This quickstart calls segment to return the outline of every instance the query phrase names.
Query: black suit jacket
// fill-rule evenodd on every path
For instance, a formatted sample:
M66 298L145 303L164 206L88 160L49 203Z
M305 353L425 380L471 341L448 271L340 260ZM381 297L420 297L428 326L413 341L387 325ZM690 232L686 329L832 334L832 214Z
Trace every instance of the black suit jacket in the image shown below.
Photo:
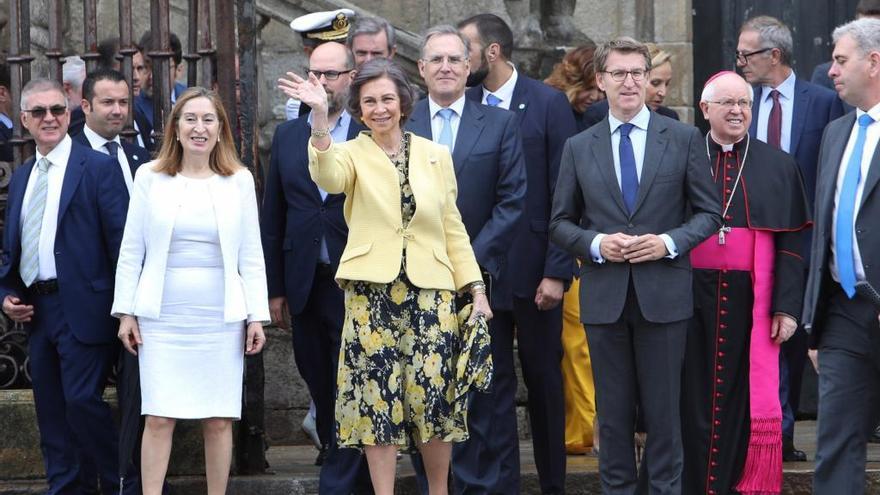
M575 268L574 257L550 241L548 229L554 191L556 185L563 145L567 139L576 133L576 126L570 104L564 93L519 73L509 109L517 115L525 160L527 183L525 213L518 226L518 234L508 251L509 276L513 286L513 294L518 297L531 299L543 277L571 280ZM466 94L468 99L478 103L482 101L482 86L476 86L469 89Z
M261 234L267 273L269 298L286 297L290 312L295 315L302 311L308 299L320 253L321 238L326 240L331 265L335 273L346 242L348 230L343 216L344 194L329 194L323 201L317 186L309 175L307 145L312 130L305 117L280 124L276 129L272 144L269 169L266 179L261 218ZM353 139L364 127L352 118L347 139Z
M68 133L71 137L82 132L82 130L85 124L85 118L84 111L80 108L76 108L70 112L70 120L68 128Z
M151 158L149 152L145 149L135 144L129 143L122 139L122 147L128 161L132 178L134 178L137 168L142 164L148 162ZM91 144L83 131L71 137L73 140L91 149ZM115 162L117 157L113 157Z
M581 268L581 321L587 324L611 324L619 319L624 308L631 278L643 316L650 322L665 323L691 318L693 311L692 277L688 252L720 227L720 209L710 174L704 139L695 127L652 113L649 121L644 159L635 206L631 216L625 207L613 160L610 128L607 119L572 138L566 142L554 201L550 235L556 243L585 260ZM592 261L590 246L598 233L612 234L618 232L634 235L668 233L676 247L679 256L638 264L610 262L598 263Z
M814 332L814 325L822 322L833 284L838 284L832 278L830 271L831 255L831 240L833 233L833 214L838 174L845 149L855 122L856 113L852 112L828 124L824 133L819 154L819 159L812 244L812 255L805 296L803 323L808 332L813 332L815 339L818 332ZM880 288L880 231L877 227L877 220L880 216L880 150L878 146L873 156L865 182L859 210L855 222L855 242L858 246L867 281L876 288Z
M507 254L517 232L517 227L523 214L526 194L526 170L517 120L513 113L502 109L489 107L467 100L461 116L452 156L458 185L457 204L479 265L492 276L492 306L501 309L512 309L511 285L502 273L507 263ZM406 126L409 131L432 140L431 117L427 98L418 102Z

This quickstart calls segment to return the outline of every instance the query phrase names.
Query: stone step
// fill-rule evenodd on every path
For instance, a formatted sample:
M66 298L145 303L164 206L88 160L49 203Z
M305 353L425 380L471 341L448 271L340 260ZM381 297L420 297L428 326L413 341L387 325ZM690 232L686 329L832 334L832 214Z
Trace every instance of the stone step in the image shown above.
M313 465L317 450L307 446L281 446L270 448L266 454L273 473L253 476L233 476L227 491L228 495L263 495L318 494L318 468ZM594 456L568 456L566 492L571 495L601 494L598 472L598 459ZM786 463L784 471L783 495L806 495L811 493L813 463ZM530 443L526 442L521 445L522 473L522 494L539 494L540 490ZM205 481L203 476L173 476L168 479L174 495L201 495L205 493ZM16 480L12 481L0 481L0 495L37 495L45 492L46 487L44 483L31 480ZM418 491L408 456L403 455L398 464L397 495L417 495ZM869 464L866 473L866 493L880 495L880 464L873 459L873 454L869 454ZM201 457L201 451L194 451L191 457Z

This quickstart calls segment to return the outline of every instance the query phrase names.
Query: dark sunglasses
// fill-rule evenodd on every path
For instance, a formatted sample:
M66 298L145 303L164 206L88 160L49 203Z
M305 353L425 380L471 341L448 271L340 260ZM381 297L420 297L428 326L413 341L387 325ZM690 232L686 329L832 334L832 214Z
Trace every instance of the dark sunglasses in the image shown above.
M31 114L35 119L41 119L45 117L48 111L55 117L59 117L65 114L67 110L67 107L63 105L56 105L48 108L44 107L36 107L29 110L20 110L23 112L27 112Z

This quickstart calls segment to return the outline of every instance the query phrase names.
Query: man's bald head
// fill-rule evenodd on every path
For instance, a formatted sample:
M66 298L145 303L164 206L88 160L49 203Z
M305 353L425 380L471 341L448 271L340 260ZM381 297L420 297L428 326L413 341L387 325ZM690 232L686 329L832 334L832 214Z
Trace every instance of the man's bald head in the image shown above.
M729 71L725 71L709 79L704 88L701 95L701 102L715 100L715 95L719 87L730 88L731 85L734 86L740 85L747 88L749 94L749 98L753 100L753 92L752 88L744 78L735 72Z
M353 68L354 66L354 61L352 53L344 44L337 42L324 42L315 47L310 56L310 62L317 54L319 57L330 58L335 58L342 61L346 67Z

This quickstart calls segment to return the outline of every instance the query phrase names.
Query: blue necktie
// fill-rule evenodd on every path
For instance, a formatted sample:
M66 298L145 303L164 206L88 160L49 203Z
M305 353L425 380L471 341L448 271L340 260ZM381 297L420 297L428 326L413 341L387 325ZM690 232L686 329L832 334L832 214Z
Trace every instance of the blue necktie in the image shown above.
M488 106L496 107L500 104L502 100L498 97L491 93L486 96L486 102Z
M621 125L618 129L620 133L619 151L619 155L621 178L621 189L623 198L629 214L632 214L635 204L638 192L639 183L636 165L630 133L634 127L634 124L627 123Z
M455 111L449 108L444 108L436 112L443 120L441 131L439 137L438 143L447 146L451 154L453 150L453 138L451 122L452 115L455 115Z
M110 156L117 160L118 157L118 152L119 144L114 141L109 141L104 144L104 145L108 151Z
M857 138L850 157L839 194L835 233L836 260L840 284L849 298L854 298L856 279L853 246L853 233L855 205L858 186L861 178L861 165L868 126L874 122L871 116L866 113L859 117Z

